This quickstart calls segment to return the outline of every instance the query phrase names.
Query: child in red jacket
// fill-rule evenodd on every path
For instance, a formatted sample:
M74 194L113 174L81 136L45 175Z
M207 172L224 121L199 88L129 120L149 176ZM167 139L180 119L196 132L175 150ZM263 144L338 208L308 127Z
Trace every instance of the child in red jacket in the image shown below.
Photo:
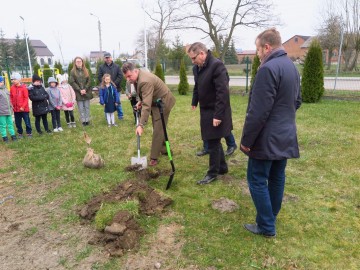
M26 127L26 133L29 138L33 137L32 136L32 131L29 114L29 98L27 86L21 83L21 75L18 73L13 73L11 76L12 85L10 89L10 98L14 112L15 122L19 138L23 138L22 118L24 120Z

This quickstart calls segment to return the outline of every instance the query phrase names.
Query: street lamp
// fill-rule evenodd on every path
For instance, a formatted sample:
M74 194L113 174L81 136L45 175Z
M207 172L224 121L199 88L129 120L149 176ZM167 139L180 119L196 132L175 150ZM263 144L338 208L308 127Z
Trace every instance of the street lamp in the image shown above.
M31 62L29 49L27 36L26 34L25 21L23 17L21 16L19 16L23 22L24 26L24 36L26 43L28 58L29 65L30 71L31 76L33 74L32 71L32 67Z
M92 13L90 13L90 15L96 17L98 20L98 28L99 34L99 38L100 54L102 58L103 56L102 46L101 31L101 23L99 17Z
M145 64L145 68L148 69L148 62L147 49L148 51L147 46L147 35L146 18L145 1L143 0L141 3L142 8L144 12L144 52Z

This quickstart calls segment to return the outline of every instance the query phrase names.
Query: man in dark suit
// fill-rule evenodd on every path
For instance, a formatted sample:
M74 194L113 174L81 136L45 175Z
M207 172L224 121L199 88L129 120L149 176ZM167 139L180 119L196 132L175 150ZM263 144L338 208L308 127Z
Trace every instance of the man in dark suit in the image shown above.
M240 148L248 157L247 179L251 195L257 212L256 219L256 224L245 224L244 227L250 232L268 237L276 236L276 218L281 208L285 184L285 170L288 158L299 158L299 152L295 120L296 116L296 110L301 106L300 85L300 77L297 69L287 55L282 46L280 34L274 27L259 34L256 40L257 53L260 59L261 63L256 75L250 94L246 117L243 129Z
M129 83L133 83L136 89L137 95L140 99L136 105L137 110L141 108L141 116L139 120L139 124L136 128L136 134L142 135L144 128L148 121L150 114L152 117L153 133L149 166L156 166L158 163L158 158L160 154L166 154L164 134L159 108L156 105L156 100L161 99L164 106L164 116L165 124L167 125L168 120L171 110L175 104L175 98L166 84L157 76L147 71L138 69L130 62L127 62L121 67L125 77Z
M196 183L201 184L207 184L217 179L218 174L225 174L229 171L225 158L223 148L221 142L221 138L231 134L232 127L232 121L229 92L229 77L226 69L223 63L218 59L214 57L204 44L197 42L189 47L187 52L194 65L193 70L195 83L191 109L195 110L199 102L200 110L200 122L202 139L208 141L209 161L209 168L204 178Z
M99 67L98 76L98 80L101 84L104 73L105 74L110 74L111 78L111 80L115 83L117 90L120 95L121 89L121 82L123 78L123 75L119 66L115 63L113 61L112 57L110 53L105 53L104 56L104 64L103 64ZM121 101L120 101L119 105L116 107L118 116L118 119L121 120L123 119L123 112L122 108Z

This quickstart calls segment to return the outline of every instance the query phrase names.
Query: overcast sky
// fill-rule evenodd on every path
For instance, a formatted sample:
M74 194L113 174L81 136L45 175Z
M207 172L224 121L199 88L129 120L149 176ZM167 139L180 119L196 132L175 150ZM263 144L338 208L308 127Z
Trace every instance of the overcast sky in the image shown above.
M144 13L141 7L142 0L63 0L59 1L39 0L35 1L21 0L14 1L11 8L7 5L3 7L0 18L0 27L4 32L6 38L15 38L17 33L23 36L24 25L19 16L24 17L26 30L31 39L41 39L53 53L58 60L62 60L59 46L60 42L65 62L68 62L76 56L86 56L91 51L99 50L99 38L96 17L90 15L91 12L100 18L102 29L102 49L118 56L119 52L132 54L136 46L136 40L144 26ZM278 27L284 42L295 34L304 35L316 35L317 24L321 21L319 15L326 0L273 0L273 14L279 14L283 25ZM251 30L241 27L236 29L234 36L236 48L245 50L254 49L254 40L261 29ZM200 41L211 45L209 40L200 40L204 34L197 32L190 32L190 30L183 30L171 36L179 35L184 44ZM229 8L234 0L216 0ZM151 20L146 17L146 25L150 26ZM148 7L153 0L146 0L146 4Z

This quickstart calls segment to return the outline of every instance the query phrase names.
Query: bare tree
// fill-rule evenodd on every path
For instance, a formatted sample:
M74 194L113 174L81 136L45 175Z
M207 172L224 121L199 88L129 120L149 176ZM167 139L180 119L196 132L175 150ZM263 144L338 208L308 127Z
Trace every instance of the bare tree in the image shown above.
M146 37L147 41L147 54L148 58L150 61L150 67L151 71L154 67L154 64L156 60L157 55L156 52L157 36L157 30L155 27L151 27L153 28L148 29ZM144 30L142 30L138 35L136 42L136 51L140 52L145 55L144 48L145 48L144 43Z
M324 15L322 26L318 31L321 44L323 49L328 49L330 59L331 55L331 51L335 48L339 48L341 36L341 31L343 34L343 43L341 52L344 63L343 70L346 71L351 71L356 69L358 61L360 50L360 0L328 0ZM328 69L330 64L328 61ZM338 39L338 42L335 40Z
M215 50L223 61L230 43L233 38L234 30L238 27L261 28L267 27L270 25L274 26L280 24L276 16L272 14L272 2L269 0L232 0L230 4L225 5L223 1L207 0L189 0L189 3L194 7L189 9L191 13L183 17L191 20L191 26L187 26L186 28L193 29L203 32L206 37L210 37L214 44ZM230 9L226 9L226 7L231 7Z
M62 37L59 31L56 34L54 31L54 35L59 48L61 54L62 60L63 65L65 65L65 63L62 50Z
M162 52L166 43L166 36L167 32L178 28L185 19L179 15L181 10L187 5L187 0L155 0L155 5L150 9L144 8L145 12L154 23L152 30L156 32L155 49L155 53L157 58L161 57Z
M331 65L331 60L334 50L339 48L340 44L341 28L343 23L341 18L338 14L334 13L334 8L330 7L323 22L321 26L318 30L318 36L322 49L327 50L328 57L327 58L327 69L330 69Z
M352 71L356 67L359 55L360 49L360 30L359 26L360 26L359 22L360 0L344 0L345 26L344 44L343 46L345 65L344 69L348 71Z

